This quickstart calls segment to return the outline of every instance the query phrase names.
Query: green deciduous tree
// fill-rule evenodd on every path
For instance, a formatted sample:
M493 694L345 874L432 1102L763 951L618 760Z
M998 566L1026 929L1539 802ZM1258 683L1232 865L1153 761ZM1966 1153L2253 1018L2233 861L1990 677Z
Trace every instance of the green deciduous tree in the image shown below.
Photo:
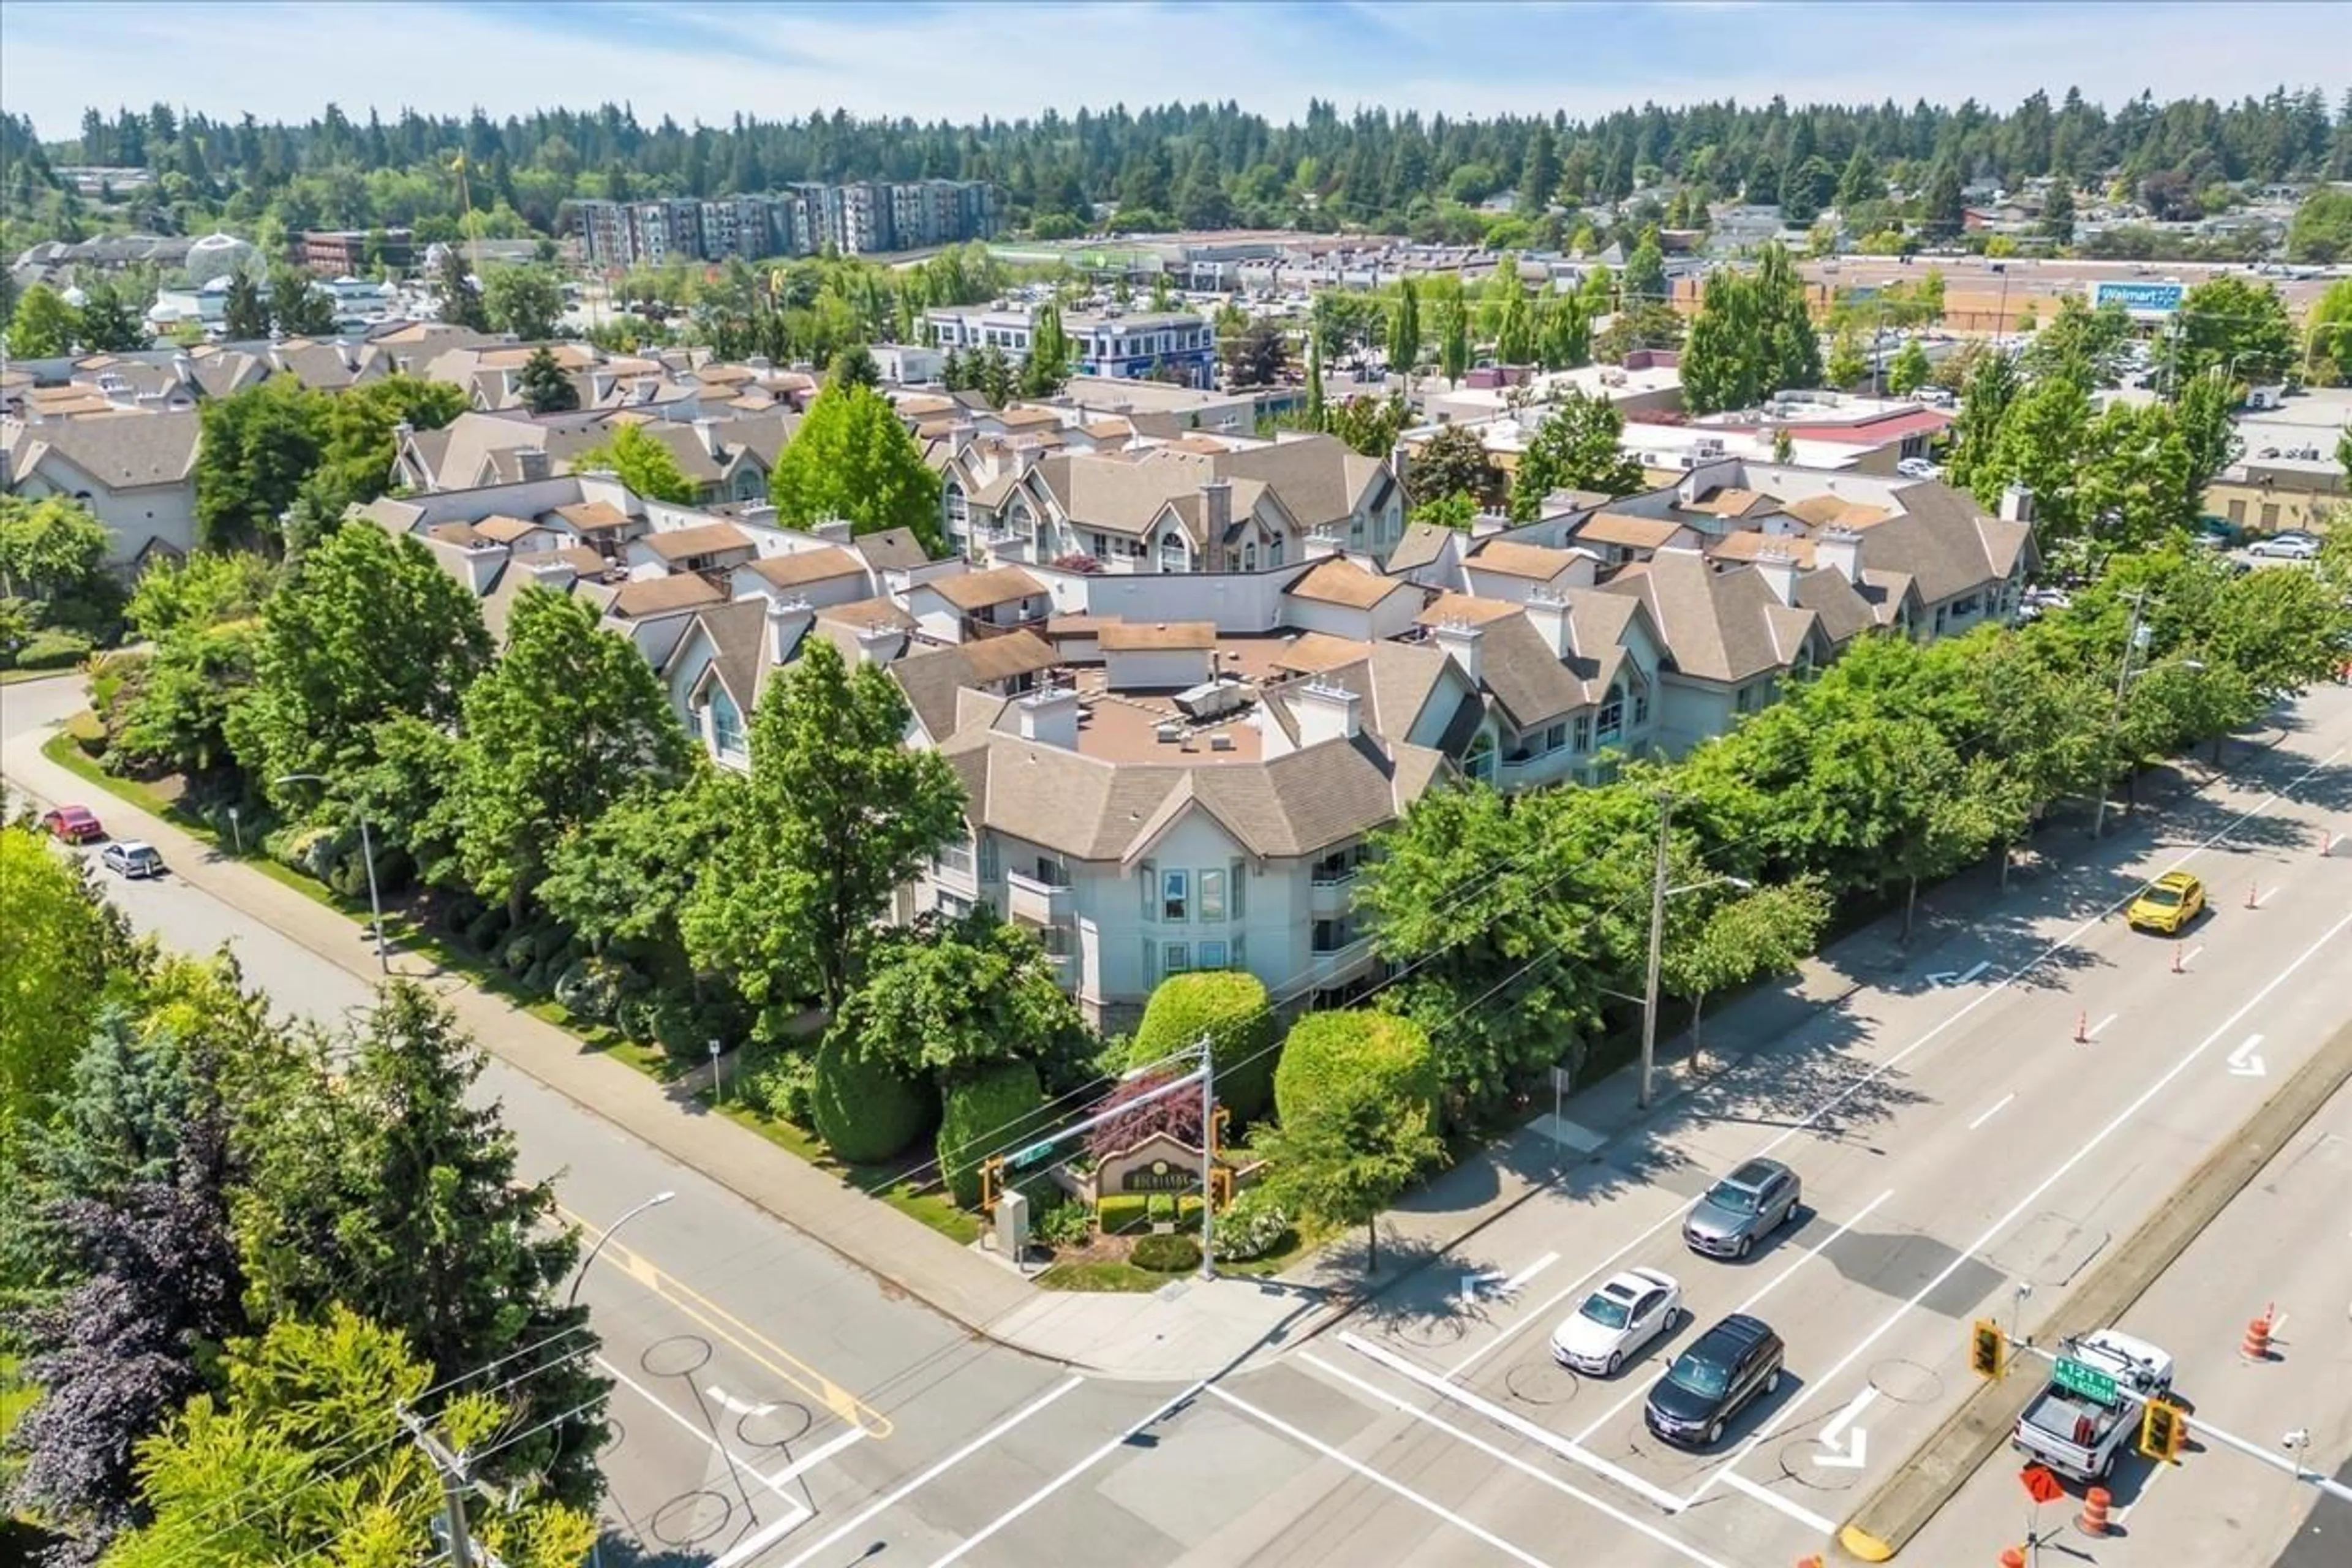
M69 1079L77 1055L89 1037L109 970L121 960L128 939L121 921L104 903L81 867L52 852L43 836L27 824L0 825L0 884L5 884L7 917L0 926L0 1169L14 1169L12 1147L24 1126L43 1115L51 1099Z
M278 337L311 337L331 333L334 329L334 307L332 299L304 271L288 266L272 268L267 295L273 330Z
M532 585L517 597L503 655L463 694L457 839L465 877L486 898L506 898L518 918L562 836L592 823L633 787L668 785L684 777L691 750L660 682L637 649L625 638L599 627L594 610L583 601Z
M862 665L854 672L829 639L810 638L794 667L762 696L751 729L751 773L733 831L709 864L683 911L687 949L700 968L729 971L750 1001L769 1010L774 1022L807 995L836 1007L858 982L876 929L897 889L946 844L964 837L963 790L938 753L903 746L909 710L897 685L877 667Z
M2170 374L2191 379L2209 371L2221 372L2239 383L2258 384L2280 381L2296 362L2296 337L2283 298L2273 284L2224 271L2197 284L2184 295L2174 321L2178 338L2168 356Z
M154 337L137 310L111 279L100 279L89 289L79 317L77 337L84 353L120 353L152 348Z
M108 529L83 505L58 497L35 500L0 495L0 598L21 598L40 602L42 624L97 631L110 627L120 613L123 596L120 583L108 568L114 543Z
M316 800L316 784L276 785L278 775L299 773L330 774L368 764L368 733L373 725L402 713L444 726L455 721L463 692L488 660L489 640L473 595L441 568L419 542L362 522L338 530L305 552L265 605L253 684L228 729L240 760L280 805Z
M252 342L270 337L270 310L262 289L250 274L241 268L230 275L226 293L222 328L223 337L231 342Z
M1617 446L1624 420L1612 403L1571 391L1556 405L1527 445L1514 474L1509 504L1513 521L1531 521L1538 515L1546 496L1563 489L1595 490L1613 496L1629 495L1643 487L1643 474L1638 461Z
M1455 496L1465 496L1475 504L1484 504L1495 499L1501 488L1502 474L1486 452L1480 432L1466 426L1448 423L1430 437L1410 458L1406 485L1417 500L1425 503Z
M1065 331L1058 306L1049 302L1040 305L1033 316L1030 349L1020 368L1019 382L1021 395L1034 398L1048 397L1059 392L1067 379L1074 349Z
M605 440L572 457L570 466L575 474L601 470L612 473L635 495L677 505L691 505L697 498L697 487L679 468L673 454L656 438L635 424L618 425Z
M424 1559L437 1550L434 1528L444 1505L440 1476L400 1421L440 1380L403 1334L333 1304L315 1321L286 1321L230 1347L219 1393L200 1394L171 1426L139 1447L139 1477L152 1519L117 1541L103 1561L109 1568L173 1568L194 1562L243 1564L305 1558L379 1568ZM468 1498L469 1529L477 1546L516 1568L572 1568L585 1560L597 1530L584 1509L543 1501L525 1490L508 1510ZM478 1475L492 1486L527 1475L500 1440L531 1425L537 1404L492 1383L457 1389L432 1400L432 1418L446 1443L489 1455Z
M585 1308L565 1305L560 1295L579 1257L575 1232L559 1223L551 1184L520 1181L512 1135L472 1091L486 1062L478 1047L421 987L395 980L331 1064L327 1051L290 1069L259 1097L251 1121L252 1181L236 1201L236 1232L248 1281L247 1307L266 1321L318 1320L339 1303L402 1335L437 1383L506 1358L502 1377L520 1378L519 1440L500 1456L506 1475L542 1475L552 1496L574 1506L592 1503L598 1490L593 1455L604 1439L603 1382L593 1372Z
M1373 1013L1312 1015L1292 1031L1276 1082L1281 1125L1258 1134L1253 1150L1269 1163L1263 1184L1285 1212L1316 1223L1367 1227L1368 1269L1378 1268L1378 1216L1443 1156L1444 1145L1435 1130L1434 1067L1427 1037L1407 1019Z
M1410 411L1402 397L1357 396L1327 405L1324 427L1360 455L1385 458L1392 452L1398 437L1410 421Z
M559 364L551 347L542 343L529 355L518 379L518 394L525 407L535 416L577 409L581 404L578 388Z
M1919 339L1908 338L1888 365L1886 373L1886 388L1895 396L1906 396L1927 384L1932 375L1932 366Z
M491 328L528 342L555 337L565 309L561 282L551 269L536 266L509 266L494 269L482 281L481 304Z
M950 1086L999 1062L1024 1061L1045 1068L1049 1077L1059 1078L1064 1064L1085 1059L1089 1037L1075 1004L1059 984L1051 962L1033 934L982 910L958 921L929 921L878 942L869 956L864 978L843 1003L835 1027L853 1031L862 1053L909 1079L927 1074Z
M197 542L213 551L278 547L283 543L279 518L290 508L320 462L326 437L323 401L289 377L273 377L249 389L204 404L194 470Z
M1851 325L1839 327L1833 337L1830 353L1824 363L1823 378L1825 386L1836 389L1851 388L1868 374L1869 366L1858 335Z
M1830 901L1819 884L1801 879L1794 882L1760 887L1710 900L1692 910L1675 910L1676 921L1662 951L1661 980L1664 992L1691 1003L1691 1039L1695 1047L1700 1044L1704 1004L1708 995L1760 977L1790 972L1812 951L1829 918Z
M856 534L902 527L910 529L933 556L945 552L940 508L940 476L924 463L920 450L887 400L866 386L828 386L818 395L778 459L771 477L772 495L782 523L803 528L830 518L849 521Z
M37 282L26 288L16 301L7 327L7 347L10 357L19 360L61 357L72 351L79 331L79 315L56 289Z
M1391 371L1408 377L1419 364L1423 340L1417 286L1409 277L1399 283L1396 298L1388 314L1387 356Z

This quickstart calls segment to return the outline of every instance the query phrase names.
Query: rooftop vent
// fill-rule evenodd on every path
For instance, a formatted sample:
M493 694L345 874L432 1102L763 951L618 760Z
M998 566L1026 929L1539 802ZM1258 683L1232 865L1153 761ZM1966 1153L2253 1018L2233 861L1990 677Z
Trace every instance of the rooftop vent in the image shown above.
M1176 743L1181 741L1183 734L1182 725L1173 721L1163 721L1155 726L1156 740L1161 743Z

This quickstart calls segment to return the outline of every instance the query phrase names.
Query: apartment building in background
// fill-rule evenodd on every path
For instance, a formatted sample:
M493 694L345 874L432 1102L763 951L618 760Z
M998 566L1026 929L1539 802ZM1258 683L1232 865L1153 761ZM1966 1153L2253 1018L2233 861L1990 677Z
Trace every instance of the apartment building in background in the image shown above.
M625 268L677 258L706 261L814 255L827 248L847 255L891 252L991 237L998 228L996 192L979 181L927 181L793 184L777 193L736 195L701 200L670 199L627 202L585 199L567 203L565 221L580 239L583 258L594 267Z

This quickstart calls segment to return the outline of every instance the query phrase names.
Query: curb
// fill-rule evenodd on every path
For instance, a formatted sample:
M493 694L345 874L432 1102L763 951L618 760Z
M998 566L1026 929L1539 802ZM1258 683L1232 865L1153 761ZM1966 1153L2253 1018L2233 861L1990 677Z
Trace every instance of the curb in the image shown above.
M2134 1304L2326 1105L2352 1080L2352 1023L2342 1027L2202 1163L2163 1207L2147 1218L2053 1311L2039 1331L2058 1340L2109 1326ZM1841 1556L1865 1563L1884 1563L1898 1553L2001 1446L2041 1385L2037 1379L1982 1383L1914 1452L1910 1459L1854 1510L1835 1538Z

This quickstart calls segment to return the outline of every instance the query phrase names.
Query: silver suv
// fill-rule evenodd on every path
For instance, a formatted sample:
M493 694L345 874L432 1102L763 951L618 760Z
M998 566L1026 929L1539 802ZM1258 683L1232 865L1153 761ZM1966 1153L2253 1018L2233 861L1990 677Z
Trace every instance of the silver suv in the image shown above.
M1776 1161L1759 1158L1748 1162L1707 1190L1685 1218L1682 1238L1692 1250L1714 1257L1745 1258L1758 1241L1794 1217L1801 1200L1801 1184L1793 1170Z

